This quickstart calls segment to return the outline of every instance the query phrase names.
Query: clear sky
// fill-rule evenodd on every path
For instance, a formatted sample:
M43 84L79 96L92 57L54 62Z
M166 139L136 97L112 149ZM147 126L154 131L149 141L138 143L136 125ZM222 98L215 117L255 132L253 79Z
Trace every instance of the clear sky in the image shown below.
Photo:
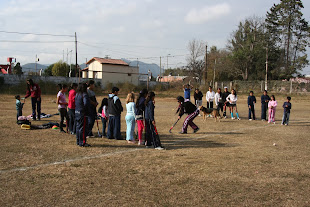
M170 54L169 61L169 67L181 66L186 64L187 45L190 40L194 38L206 41L209 46L215 45L219 48L224 48L233 30L236 30L238 23L248 17L256 16L263 17L273 4L280 2L276 0L163 0L59 0L0 0L0 31L15 31L29 33L47 33L63 35L73 35L77 31L78 45L78 62L81 63L95 56L100 57L108 55L112 58L126 58L131 60L138 59L145 62L159 64L159 57L163 56L162 64L166 66L167 62L167 55ZM63 51L65 51L65 62L67 57L67 51L75 50L74 45L74 37L23 35L0 33L0 63L6 63L6 57L16 57L21 64L34 62L37 53L41 64L49 64L63 59ZM303 11L305 19L310 22L310 0L303 0L304 7ZM68 62L70 63L71 52L68 53ZM310 74L310 68L306 68L307 73ZM13 42L3 42L3 40L10 40ZM71 62L75 60L73 53ZM21 41L34 41L26 43Z

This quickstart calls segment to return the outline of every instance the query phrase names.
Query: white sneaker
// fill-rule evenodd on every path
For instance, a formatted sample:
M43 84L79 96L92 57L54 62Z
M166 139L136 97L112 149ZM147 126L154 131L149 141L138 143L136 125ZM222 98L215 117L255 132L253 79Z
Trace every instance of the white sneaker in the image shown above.
M252 121L252 119L249 119L249 121Z
M242 119L238 118L236 119L240 120Z
M236 117L231 117L232 120L236 119L234 118Z
M164 150L164 148L162 147L157 147L154 149L159 150Z
M227 117L228 116L224 116L225 120Z
M276 124L274 121L273 124Z

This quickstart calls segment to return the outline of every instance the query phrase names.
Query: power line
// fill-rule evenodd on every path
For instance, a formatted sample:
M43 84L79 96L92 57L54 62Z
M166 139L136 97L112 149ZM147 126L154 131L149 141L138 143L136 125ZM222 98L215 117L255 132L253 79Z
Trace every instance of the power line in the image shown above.
M52 34L44 33L46 34L42 33L44 34L36 33L20 32L3 31L0 31L0 33L4 33L15 34L27 35L28 34L42 36L57 36L61 37L59 36L64 37L74 37L74 35L64 35Z
M71 42L71 43L75 41L31 41L15 40L0 40L0 42L13 43L62 43Z

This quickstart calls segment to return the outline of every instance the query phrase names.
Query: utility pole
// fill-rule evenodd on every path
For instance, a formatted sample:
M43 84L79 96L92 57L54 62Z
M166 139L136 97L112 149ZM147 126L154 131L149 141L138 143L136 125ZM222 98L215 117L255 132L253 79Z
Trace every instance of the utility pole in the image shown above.
M215 60L214 66L213 77L213 89L215 86L215 76L216 62L216 58Z
M161 61L161 55L160 57L160 83L161 81L162 74Z
M36 53L35 64L35 73L37 76L37 55Z
M267 44L266 51L266 70L265 85L265 90L267 90L268 83L267 85L268 77L268 46Z
M207 47L208 47L206 44L205 58L205 65L204 74L203 72L204 76L203 78L206 85L207 81Z
M75 68L75 72L74 70L75 74L75 78L76 76L76 72L78 64L77 63L77 36L75 31L75 51L76 55ZM80 82L80 73L78 70L78 72L79 76L78 74L79 80L78 82Z
M68 47L67 50L67 57L66 62L68 65Z

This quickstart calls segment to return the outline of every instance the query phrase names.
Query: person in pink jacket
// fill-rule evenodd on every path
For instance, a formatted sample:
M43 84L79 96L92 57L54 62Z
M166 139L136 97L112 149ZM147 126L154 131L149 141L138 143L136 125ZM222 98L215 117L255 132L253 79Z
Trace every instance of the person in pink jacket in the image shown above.
M268 123L269 123L273 122L271 123L275 124L275 114L277 105L277 101L275 100L275 96L273 95L272 94L271 99L268 103L269 114L268 119Z

